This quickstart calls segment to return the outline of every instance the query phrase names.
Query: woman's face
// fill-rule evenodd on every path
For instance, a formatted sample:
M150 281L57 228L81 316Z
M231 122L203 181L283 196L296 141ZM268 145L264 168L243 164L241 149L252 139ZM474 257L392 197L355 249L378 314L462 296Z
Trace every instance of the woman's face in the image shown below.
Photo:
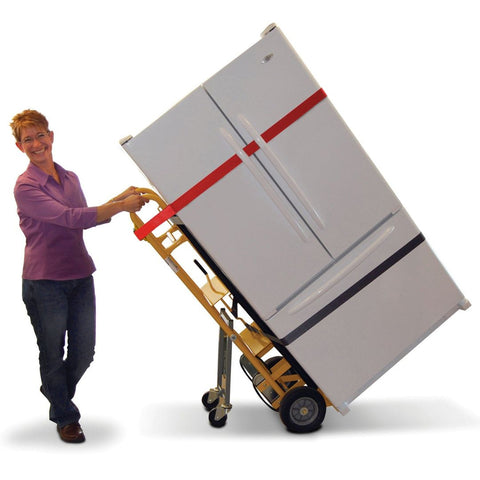
M39 167L45 166L53 161L52 151L53 137L53 132L44 130L46 129L41 126L33 126L29 127L26 127L21 130L21 141L16 143L17 147L28 156L29 160L34 164Z

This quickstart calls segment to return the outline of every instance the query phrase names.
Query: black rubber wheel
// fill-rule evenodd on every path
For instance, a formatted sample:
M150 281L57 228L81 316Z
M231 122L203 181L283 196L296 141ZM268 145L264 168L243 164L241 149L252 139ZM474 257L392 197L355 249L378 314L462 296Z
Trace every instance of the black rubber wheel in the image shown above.
M316 390L309 387L299 387L287 392L280 404L279 413L282 421L289 431L297 433L305 433L312 432L319 429L325 417L326 411L326 404L322 395Z
M219 398L218 397L214 400L211 402L208 401L209 393L211 392L206 392L202 397L202 403L207 411L211 411L213 409L217 406L219 402Z
M209 421L212 427L219 428L225 426L227 420L227 416L226 414L219 419L215 418L216 413L216 409L214 409L209 412Z

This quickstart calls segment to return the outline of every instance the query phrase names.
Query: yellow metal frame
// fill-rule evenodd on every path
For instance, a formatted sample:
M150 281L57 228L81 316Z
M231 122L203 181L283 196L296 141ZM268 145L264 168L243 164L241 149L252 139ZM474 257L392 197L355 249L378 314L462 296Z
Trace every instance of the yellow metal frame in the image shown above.
M232 307L229 301L233 301L233 297L229 291L217 277L210 278L208 274L206 275L207 283L201 287L196 283L172 255L176 248L187 242L195 252L201 257L189 240L172 220L168 220L168 229L157 237L152 231L144 238L168 264L179 278L216 322L224 333L238 348L263 378L263 381L255 387L262 393L269 387L279 395L271 404L272 408L278 409L281 401L287 392L297 387L305 385L303 379L297 374L287 374L292 367L284 357L269 370L260 359L274 347L272 341L263 334L258 326L253 322L249 324L239 317L234 318L240 320L245 327L240 333L230 327L222 317L216 306L220 304L232 314ZM168 205L157 193L150 189L143 188L137 190L144 198L156 202L160 211ZM136 230L145 224L136 213L131 213L130 216ZM320 389L319 391L326 400L327 406L331 404Z

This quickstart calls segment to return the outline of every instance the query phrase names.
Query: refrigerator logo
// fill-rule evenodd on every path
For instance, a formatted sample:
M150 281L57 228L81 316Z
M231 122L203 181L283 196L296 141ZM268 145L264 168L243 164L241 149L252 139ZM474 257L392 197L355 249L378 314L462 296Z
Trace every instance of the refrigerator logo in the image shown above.
M274 55L275 54L271 53L267 55L262 59L261 63L264 64L268 63L273 57Z

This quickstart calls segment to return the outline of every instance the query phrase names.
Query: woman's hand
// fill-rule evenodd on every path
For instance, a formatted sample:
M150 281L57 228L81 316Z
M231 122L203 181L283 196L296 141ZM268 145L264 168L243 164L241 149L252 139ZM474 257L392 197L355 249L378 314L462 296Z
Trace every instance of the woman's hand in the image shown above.
M125 198L123 200L124 207L124 211L132 213L133 212L137 212L149 201L140 194L136 192L129 195Z
M119 195L115 197L103 205L97 207L97 224L99 224L109 220L113 216L121 212L127 212L132 213L138 211L149 201L138 192L137 192L135 187L131 186Z
M139 195L141 194L136 191L137 187L131 186L124 191L109 201L108 203L113 202L119 201L123 200L132 195Z

